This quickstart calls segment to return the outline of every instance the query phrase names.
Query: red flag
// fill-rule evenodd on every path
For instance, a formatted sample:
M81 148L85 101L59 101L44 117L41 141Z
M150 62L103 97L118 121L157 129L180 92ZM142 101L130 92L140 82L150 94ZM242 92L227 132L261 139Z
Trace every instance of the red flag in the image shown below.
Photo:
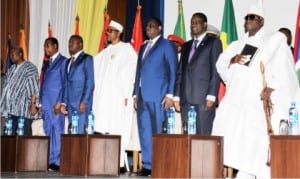
M110 19L110 17L109 17L107 8L105 6L104 13L104 24L102 32L100 41L98 51L99 52L103 49L105 48L107 39L106 31L109 25Z
M75 30L74 35L79 35L79 22L80 20L78 14L77 15L75 19L76 23L75 21Z
M142 26L141 15L141 11L142 7L139 5L138 4L135 18L135 20L132 34L131 43L136 52L138 52L140 48L140 47L143 43L143 35Z
M43 60L42 69L40 74L40 78L39 82L40 80L40 85L42 85L42 80L43 82L42 78L43 80L43 69L46 63L49 59L46 55L45 53ZM52 37L52 34L53 36L51 25L49 20L48 25L48 38L51 37Z
M299 2L298 8L298 12L296 24L295 34L294 47L294 56L296 63L300 58L300 33L299 35L300 31L300 4Z
M27 46L26 43L26 36L24 28L22 24L21 23L21 27L19 31L19 46L22 47L23 51L23 56L25 60L28 60Z

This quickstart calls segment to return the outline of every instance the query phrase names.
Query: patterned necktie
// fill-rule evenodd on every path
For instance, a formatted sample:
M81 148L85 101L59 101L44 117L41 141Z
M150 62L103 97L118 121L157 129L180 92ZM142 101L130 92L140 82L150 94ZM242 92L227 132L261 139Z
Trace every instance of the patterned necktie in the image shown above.
M149 52L152 47L152 41L150 40L147 45L146 49L144 53L143 59L147 56Z
M194 40L191 50L190 50L188 62L190 62L196 50L197 46L198 40Z

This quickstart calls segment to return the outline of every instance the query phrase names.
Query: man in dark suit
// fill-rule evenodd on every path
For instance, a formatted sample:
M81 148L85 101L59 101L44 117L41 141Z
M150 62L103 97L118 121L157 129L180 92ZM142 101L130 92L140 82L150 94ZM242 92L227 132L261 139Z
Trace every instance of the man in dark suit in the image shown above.
M137 111L138 127L142 153L143 169L137 174L141 176L147 176L151 174L152 160L152 134L161 133L162 123L165 119L166 115L166 111L173 103L172 97L173 98L174 87L176 75L177 60L177 53L174 45L171 41L164 39L161 35L162 29L162 25L160 20L156 18L150 18L147 22L146 31L149 41L141 47L139 53L134 90L135 104Z
M194 13L191 19L191 32L193 39L187 42L183 46L181 56L177 72L174 102L175 109L181 112L181 116L182 122L187 122L188 118L188 111L191 105L194 105L197 113L196 122L196 134L201 134L210 135L211 133L213 121L215 114L215 110L217 102L217 96L219 88L220 79L215 66L219 55L222 51L222 46L221 42L218 38L208 35L206 31L207 29L207 18L205 14L201 13Z
M69 50L71 57L67 62L66 69L66 80L63 99L64 105L61 106L61 111L66 114L66 105L68 113L69 123L71 123L71 117L74 111L77 111L79 115L78 131L79 135L84 133L84 127L87 122L88 114L92 109L93 94L94 84L94 72L93 57L87 53L83 52L83 40L81 36L77 35L72 35L69 40Z
M62 100L63 92L65 81L65 69L67 58L61 55L58 51L59 44L57 38L50 37L45 40L44 47L45 55L50 58L45 64L42 69L43 75L41 79L40 100L41 105L44 131L47 136L50 136L50 142L49 169L54 170L59 170L60 160L61 140L61 136L64 132L64 125L65 119L64 115L60 113L60 107Z

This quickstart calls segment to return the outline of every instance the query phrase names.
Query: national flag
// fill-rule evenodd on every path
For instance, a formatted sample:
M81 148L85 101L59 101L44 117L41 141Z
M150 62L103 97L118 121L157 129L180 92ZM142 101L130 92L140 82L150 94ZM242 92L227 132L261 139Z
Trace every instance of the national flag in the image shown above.
M25 60L28 60L27 46L26 43L26 36L24 27L21 23L21 26L19 32L19 45L23 50L23 56Z
M182 0L178 0L178 16L175 28L174 30L174 34L180 37L185 40L186 40L186 36L185 27L184 18L183 9Z
M11 67L12 63L10 56L10 52L12 47L12 43L11 36L12 35L8 34L7 45L7 54L6 67L6 71L5 72L7 72L7 70Z
M136 52L138 52L140 48L140 47L143 43L143 34L142 27L141 10L142 9L141 5L138 4L136 13L135 20L133 28L132 36L131 41L131 43Z
M232 41L237 40L237 33L235 20L234 9L233 5L232 0L225 0L222 23L221 32L220 38L222 42L223 50L229 45ZM220 86L218 97L219 103L225 95L226 89L224 82L222 82L221 81Z
M79 35L79 23L80 19L77 13L75 20L75 28L74 35Z
M43 70L45 66L46 63L49 59L46 55L45 53L44 56L43 60L42 69L40 75L40 84L42 87L43 71L45 70ZM49 20L48 25L48 38L53 36L53 34L50 22Z
M108 27L110 22L110 18L109 16L107 7L105 7L104 12L104 24L102 32L100 41L98 51L99 52L103 49L105 48L107 42L107 38L106 31Z
M300 33L299 35L300 31L300 4L299 2L298 9L298 13L296 25L295 36L294 52L294 56L296 64L296 70L299 82L300 85Z

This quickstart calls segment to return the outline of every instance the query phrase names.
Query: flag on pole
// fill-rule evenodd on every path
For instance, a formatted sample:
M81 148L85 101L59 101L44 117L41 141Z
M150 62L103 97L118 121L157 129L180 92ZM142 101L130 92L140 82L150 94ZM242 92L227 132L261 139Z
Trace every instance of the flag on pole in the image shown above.
M25 30L23 25L22 23L19 31L19 45L23 50L23 56L25 60L28 60L28 55L26 41L26 37Z
M100 39L101 37L100 41L98 51L99 52L103 49L105 48L107 39L106 31L108 27L110 22L110 18L109 16L107 7L105 7L104 12L104 24L101 36Z
M131 41L131 43L136 52L138 52L140 48L140 47L143 43L143 35L142 26L141 11L142 7L138 4L135 18L133 29Z
M232 0L225 0L222 23L221 32L220 38L222 42L223 50L233 41L237 40L237 33L235 20L234 9L233 5ZM223 82L221 82L219 91L218 98L219 102L221 101L225 94L226 90L226 88Z
M299 2L298 9L297 17L295 34L294 49L294 56L296 64L296 70L299 83L300 85L300 4Z
M41 71L40 76L40 85L42 86L43 73L46 62L50 59L45 55L47 54L44 54L43 62ZM50 22L49 20L48 25L48 38L53 36L53 34Z
M77 13L75 20L75 28L74 35L79 35L79 22L80 20L78 15Z
M184 16L183 11L182 0L178 0L178 16L176 24L174 31L174 34L180 37L185 40L186 40L186 34L185 29Z
M6 74L7 70L11 67L12 63L10 56L10 52L12 47L12 43L11 36L12 35L8 34L7 45L7 55L6 66L6 70L5 72Z

